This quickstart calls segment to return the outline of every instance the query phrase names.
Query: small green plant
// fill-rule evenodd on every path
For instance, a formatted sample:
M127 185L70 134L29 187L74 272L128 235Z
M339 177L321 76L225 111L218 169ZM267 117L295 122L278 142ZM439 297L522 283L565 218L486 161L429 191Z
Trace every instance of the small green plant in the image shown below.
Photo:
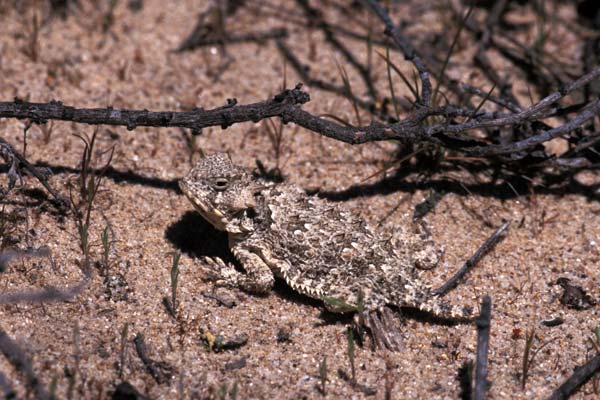
M116 7L118 3L118 0L109 0L108 4L108 8L107 12L103 15L102 20L102 29L103 33L107 33L114 23L115 19L114 16L114 12Z
M392 394L395 382L393 375L393 362L390 357L386 353L385 359L386 371L385 369L384 380L385 384L384 385L385 390L384 395L385 400L392 400Z
M204 151L199 147L197 138L202 131L203 130L199 130L187 129L181 128L180 131L184 139L188 157L188 163L192 166L195 158L194 156L197 154L202 158L204 157Z
M547 41L548 36L546 30L547 15L544 1L540 1L537 6L538 10L537 15L537 21L536 26L537 34L532 47L533 51L533 55L540 59L542 58L544 51L544 47Z
M126 354L126 348L128 333L128 323L126 322L123 327L121 331L120 340L119 365L118 375L120 379L123 379L123 374L125 362Z
M75 389L75 385L78 378L81 378L80 365L81 361L80 334L79 324L76 320L73 330L73 336L74 358L74 366L71 372L71 378L69 382L68 398L73 398L73 390Z
M372 24L370 21L367 26L368 29L367 34L366 42L367 50L366 48L367 54L366 69L370 77L372 75L373 55L373 33ZM369 14L369 22L371 18Z
M226 399L227 391L227 383L225 382L223 382L220 386L218 390L217 395L220 400L224 400Z
M107 276L110 267L110 263L109 259L111 242L109 240L109 228L107 225L102 232L101 236L102 250L102 266L104 271Z
M80 171L78 181L79 200L75 199L70 186L69 191L71 207L76 218L77 228L80 241L80 247L84 256L82 268L87 271L90 264L90 250L89 231L91 220L91 214L93 207L93 203L100 187L103 177L111 162L114 152L114 146L103 152L102 154L108 153L108 159L105 165L101 168L99 173L94 173L92 168L94 147L98 129L94 129L91 138L84 134L73 134L84 142L84 150L82 154Z
M365 325L364 318L364 296L362 290L359 290L358 294L356 310L357 309L360 327Z
M327 368L327 356L325 355L319 365L319 375L321 383L321 392L324 397L326 394Z
M177 292L178 280L180 271L179 268L180 252L174 252L173 255L172 265L170 273L171 281L171 303L174 310L175 311L178 309Z
M219 387L217 391L217 397L221 400L225 400L229 394L229 400L237 400L238 394L238 384L237 379L236 382L235 380L229 389L228 386L227 382L223 382Z
M49 386L49 394L51 399L56 399L57 381L58 381L56 375L53 375ZM7 394L7 397L4 398L8 399L9 398ZM14 398L16 398L16 393L15 396Z
M593 331L594 335L589 337L589 341L594 349L599 355L600 353L600 327L596 327Z
M353 333L353 329L349 326L347 329L347 351L350 362L351 370L351 380L352 384L356 384L355 358L355 349Z
M266 131L273 150L276 164L276 170L280 170L280 159L282 151L283 135L285 125L280 119L277 125L273 121L270 117L264 121L263 125Z
M386 47L386 56L376 50L376 52L380 58L382 58L386 63L388 69L390 68L394 70L402 80L414 97L413 104L420 101L417 79L416 75L413 70L413 84L408 79L402 72L399 67L394 64L391 60L389 54L389 47ZM390 82L390 88L393 86ZM389 74L388 72L388 80L389 78Z
M232 400L237 400L238 392L238 382L236 379L233 384L229 392L230 398Z
M478 112L481 108L489 99L496 87L496 86L495 82L491 89L487 92L486 96L484 97L466 121L467 122L473 118Z
M47 145L50 142L54 127L54 120L52 120L44 124L39 125L40 129L42 133L43 143Z
M526 331L525 340L525 347L523 355L522 364L521 385L524 390L526 383L530 367L534 357L530 357L530 353L532 348L533 342L535 335L535 329L531 329Z
M69 367L65 367L64 372L65 376L67 379L67 392L66 396L69 400L73 399L73 395L75 387L75 372L71 369Z
M27 40L27 45L23 51L25 55L29 57L32 62L37 62L39 58L40 45L39 40L40 21L37 12L33 14L31 21L31 26Z
M342 309L350 311L356 311L357 307L345 302L344 300L332 297L324 296L321 297L322 301L338 309Z
M536 337L535 334L535 328L530 329L532 330L527 330L525 336L525 345L522 363L521 380L521 386L524 391L527 379L535 358L538 353L545 347L556 339L556 338L551 339L543 343L534 350L533 349L533 344Z
M30 121L29 121L25 123L23 130L23 143L22 154L24 158L26 157L27 145L27 134L30 128L32 127L33 123Z
M181 253L177 252L172 252L172 264L170 272L170 280L171 296L169 297L167 296L163 297L163 304L168 312L173 318L177 319L177 310L179 306L177 298L177 290L180 270L179 269L179 262Z
M597 354L600 355L600 327L597 327L593 329L594 336L590 337L589 339ZM597 395L600 391L599 387L599 383L600 377L596 376L593 379L592 383L594 394L596 394Z

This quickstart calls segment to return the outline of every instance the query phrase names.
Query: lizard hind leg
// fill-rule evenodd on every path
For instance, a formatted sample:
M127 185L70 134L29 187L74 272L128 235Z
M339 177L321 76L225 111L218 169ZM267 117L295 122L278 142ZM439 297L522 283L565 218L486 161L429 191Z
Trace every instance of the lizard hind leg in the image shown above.
M400 332L401 327L398 316L394 314L390 308L384 306L376 309L369 309L356 313L353 320L354 329L359 333L359 335L363 341L366 334L372 338L373 349L386 349L395 352L400 350L402 345L402 338Z

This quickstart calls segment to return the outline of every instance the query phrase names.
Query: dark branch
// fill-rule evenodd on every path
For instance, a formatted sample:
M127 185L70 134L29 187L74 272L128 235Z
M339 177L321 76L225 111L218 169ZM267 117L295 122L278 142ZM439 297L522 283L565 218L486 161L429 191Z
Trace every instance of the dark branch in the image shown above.
M492 304L490 296L486 295L482 301L480 315L476 320L477 332L477 351L475 373L474 400L481 400L485 399L485 395L488 384L487 381L487 367L489 343L491 324L491 320Z
M11 383L5 375L1 372L0 373L0 389L1 393L4 397L4 399L15 399L17 398L15 390L13 388Z
M0 118L28 118L37 123L43 123L51 119L77 122L96 125L100 124L126 126L130 131L140 126L167 127L178 127L189 128L197 131L205 127L214 126L228 127L235 123L250 121L257 122L268 117L281 116L291 106L308 102L310 97L297 86L294 90L287 90L272 98L263 102L239 106L235 100L230 100L227 105L210 110L197 109L187 112L153 112L146 110L121 110L110 107L102 109L89 109L66 106L60 101L51 101L47 103L31 103L18 100L11 102L0 102Z
M51 399L50 395L40 380L34 372L32 367L31 362L25 353L11 337L0 327L0 351L9 361L14 367L18 371L24 376L27 387L33 390L36 399Z
M582 366L577 367L571 377L566 380L561 386L556 389L548 399L549 400L560 400L567 399L581 386L600 370L600 355L597 355Z
M342 125L301 110L298 106L309 101L309 95L301 89L300 84L291 90L286 90L267 101L239 106L235 100L230 100L228 105L210 110L197 109L187 112L153 112L145 110L93 109L79 109L64 105L56 100L46 104L18 101L0 103L0 118L27 118L39 123L54 119L91 124L124 125L130 130L140 126L171 127L183 127L198 131L203 127L220 126L224 129L235 123L251 121L256 122L269 117L280 117L284 123L292 122L322 135L351 144L355 144L392 139L407 143L428 142L476 156L494 156L522 152L578 128L600 113L600 100L593 101L571 120L558 127L540 131L533 135L519 141L505 144L490 144L465 136L457 136L468 130L515 125L531 122L551 115L551 107L562 98L600 76L600 66L528 108L514 114L480 113L451 106L436 108L424 107L415 111L402 121L389 125L373 123L367 126L352 126ZM447 121L426 127L424 121L428 116L441 116ZM467 117L471 119L463 123L450 123L455 117Z
M209 37L199 37L194 39L193 42L186 42L185 46L183 46L176 50L179 52L187 51L207 46L221 45L241 43L250 42L261 43L268 40L281 39L287 37L289 32L284 28L276 28L269 31L252 32L240 34L228 34L221 38Z
M78 295L86 289L90 282L92 275L92 270L88 262L83 270L84 277L78 283L68 288L60 289L52 286L48 286L39 290L29 290L19 291L12 293L4 293L0 294L0 304L13 304L19 302L25 302L34 303L54 301L65 301L70 300ZM5 268L10 261L16 259L26 257L50 257L50 252L48 248L39 248L41 249L31 250L25 252L21 252L13 250L8 250L0 254L0 267ZM0 273L4 270L0 268Z
M70 288L64 289L60 289L50 286L40 290L22 291L13 293L1 294L0 297L0 304L13 304L19 302L37 303L41 302L60 301L66 301L75 297L85 290L89 284L89 278L86 278Z
M165 384L169 382L173 376L174 370L168 363L161 361L155 361L149 357L147 346L145 342L144 336L142 333L138 333L134 339L135 348L146 369L158 384Z
M45 173L44 169L36 167L30 164L25 157L21 154L9 143L0 137L0 156L12 164L8 179L12 181L21 176L20 170L23 170L36 178L54 198L62 208L67 209L67 200L51 187L49 183L49 173ZM13 181L9 185L9 190L12 189Z
M508 228L510 221L507 221L498 228L482 245L475 253L472 257L468 259L460 270L442 286L434 290L431 294L440 296L446 293L457 284L460 279L473 267L478 263L481 259L499 240L504 231Z

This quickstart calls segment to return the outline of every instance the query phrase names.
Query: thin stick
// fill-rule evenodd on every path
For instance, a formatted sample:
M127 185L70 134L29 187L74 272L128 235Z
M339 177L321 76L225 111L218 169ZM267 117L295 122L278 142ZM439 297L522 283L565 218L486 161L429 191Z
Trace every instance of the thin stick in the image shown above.
M158 384L164 384L170 381L174 372L172 367L165 362L152 360L149 356L147 346L145 342L144 335L138 332L134 339L135 348L146 369Z
M15 149L12 145L2 138L0 138L0 146L2 146L9 152L11 156L17 159L23 169L30 173L33 176L42 184L61 206L67 208L67 201L56 191L51 187L48 181L49 177L44 174L40 172L40 170L29 163L26 158Z
M50 395L40 380L34 372L30 361L26 354L10 336L0 327L0 351L9 361L14 367L18 371L24 376L27 387L33 390L35 399L50 399Z
M443 285L436 289L431 294L440 296L446 293L455 286L460 279L473 267L478 263L481 259L499 240L510 224L510 221L507 221L498 228L482 245L475 253L472 257L468 259L460 270Z
M11 383L5 375L1 372L0 373L0 388L1 392L4 396L5 399L15 399L17 398L15 390L12 387Z
M574 373L559 387L558 387L547 400L559 400L568 399L573 393L596 373L600 370L600 355L597 355L582 366L576 368Z
M283 115L287 106L309 102L308 94L300 90L300 84L294 90L286 90L270 99L262 102L244 105L237 105L236 99L229 99L227 105L210 110L197 109L186 112L153 112L146 110L135 110L115 109L111 107L90 109L65 106L61 101L51 101L47 103L31 103L17 99L13 102L0 102L0 118L28 118L37 123L43 123L51 119L77 122L96 125L101 124L126 126L130 131L140 126L181 127L199 130L204 127L213 126L220 126L226 128L235 123L249 121L257 122L266 118Z
M482 301L480 314L476 321L478 335L477 340L477 350L475 376L474 396L474 400L482 400L486 398L487 380L487 367L489 343L491 326L491 322L492 302L490 296L486 295Z

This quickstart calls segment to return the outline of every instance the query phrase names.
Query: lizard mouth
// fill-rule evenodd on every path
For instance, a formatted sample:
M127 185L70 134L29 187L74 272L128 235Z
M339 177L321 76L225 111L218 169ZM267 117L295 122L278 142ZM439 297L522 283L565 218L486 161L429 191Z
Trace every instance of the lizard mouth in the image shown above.
M224 231L226 231L226 227L227 223L225 216L222 212L217 209L209 204L200 200L197 196L194 196L192 192L189 188L185 183L186 182L180 181L180 187L185 195L195 208L202 216L206 220L210 223L217 229Z

